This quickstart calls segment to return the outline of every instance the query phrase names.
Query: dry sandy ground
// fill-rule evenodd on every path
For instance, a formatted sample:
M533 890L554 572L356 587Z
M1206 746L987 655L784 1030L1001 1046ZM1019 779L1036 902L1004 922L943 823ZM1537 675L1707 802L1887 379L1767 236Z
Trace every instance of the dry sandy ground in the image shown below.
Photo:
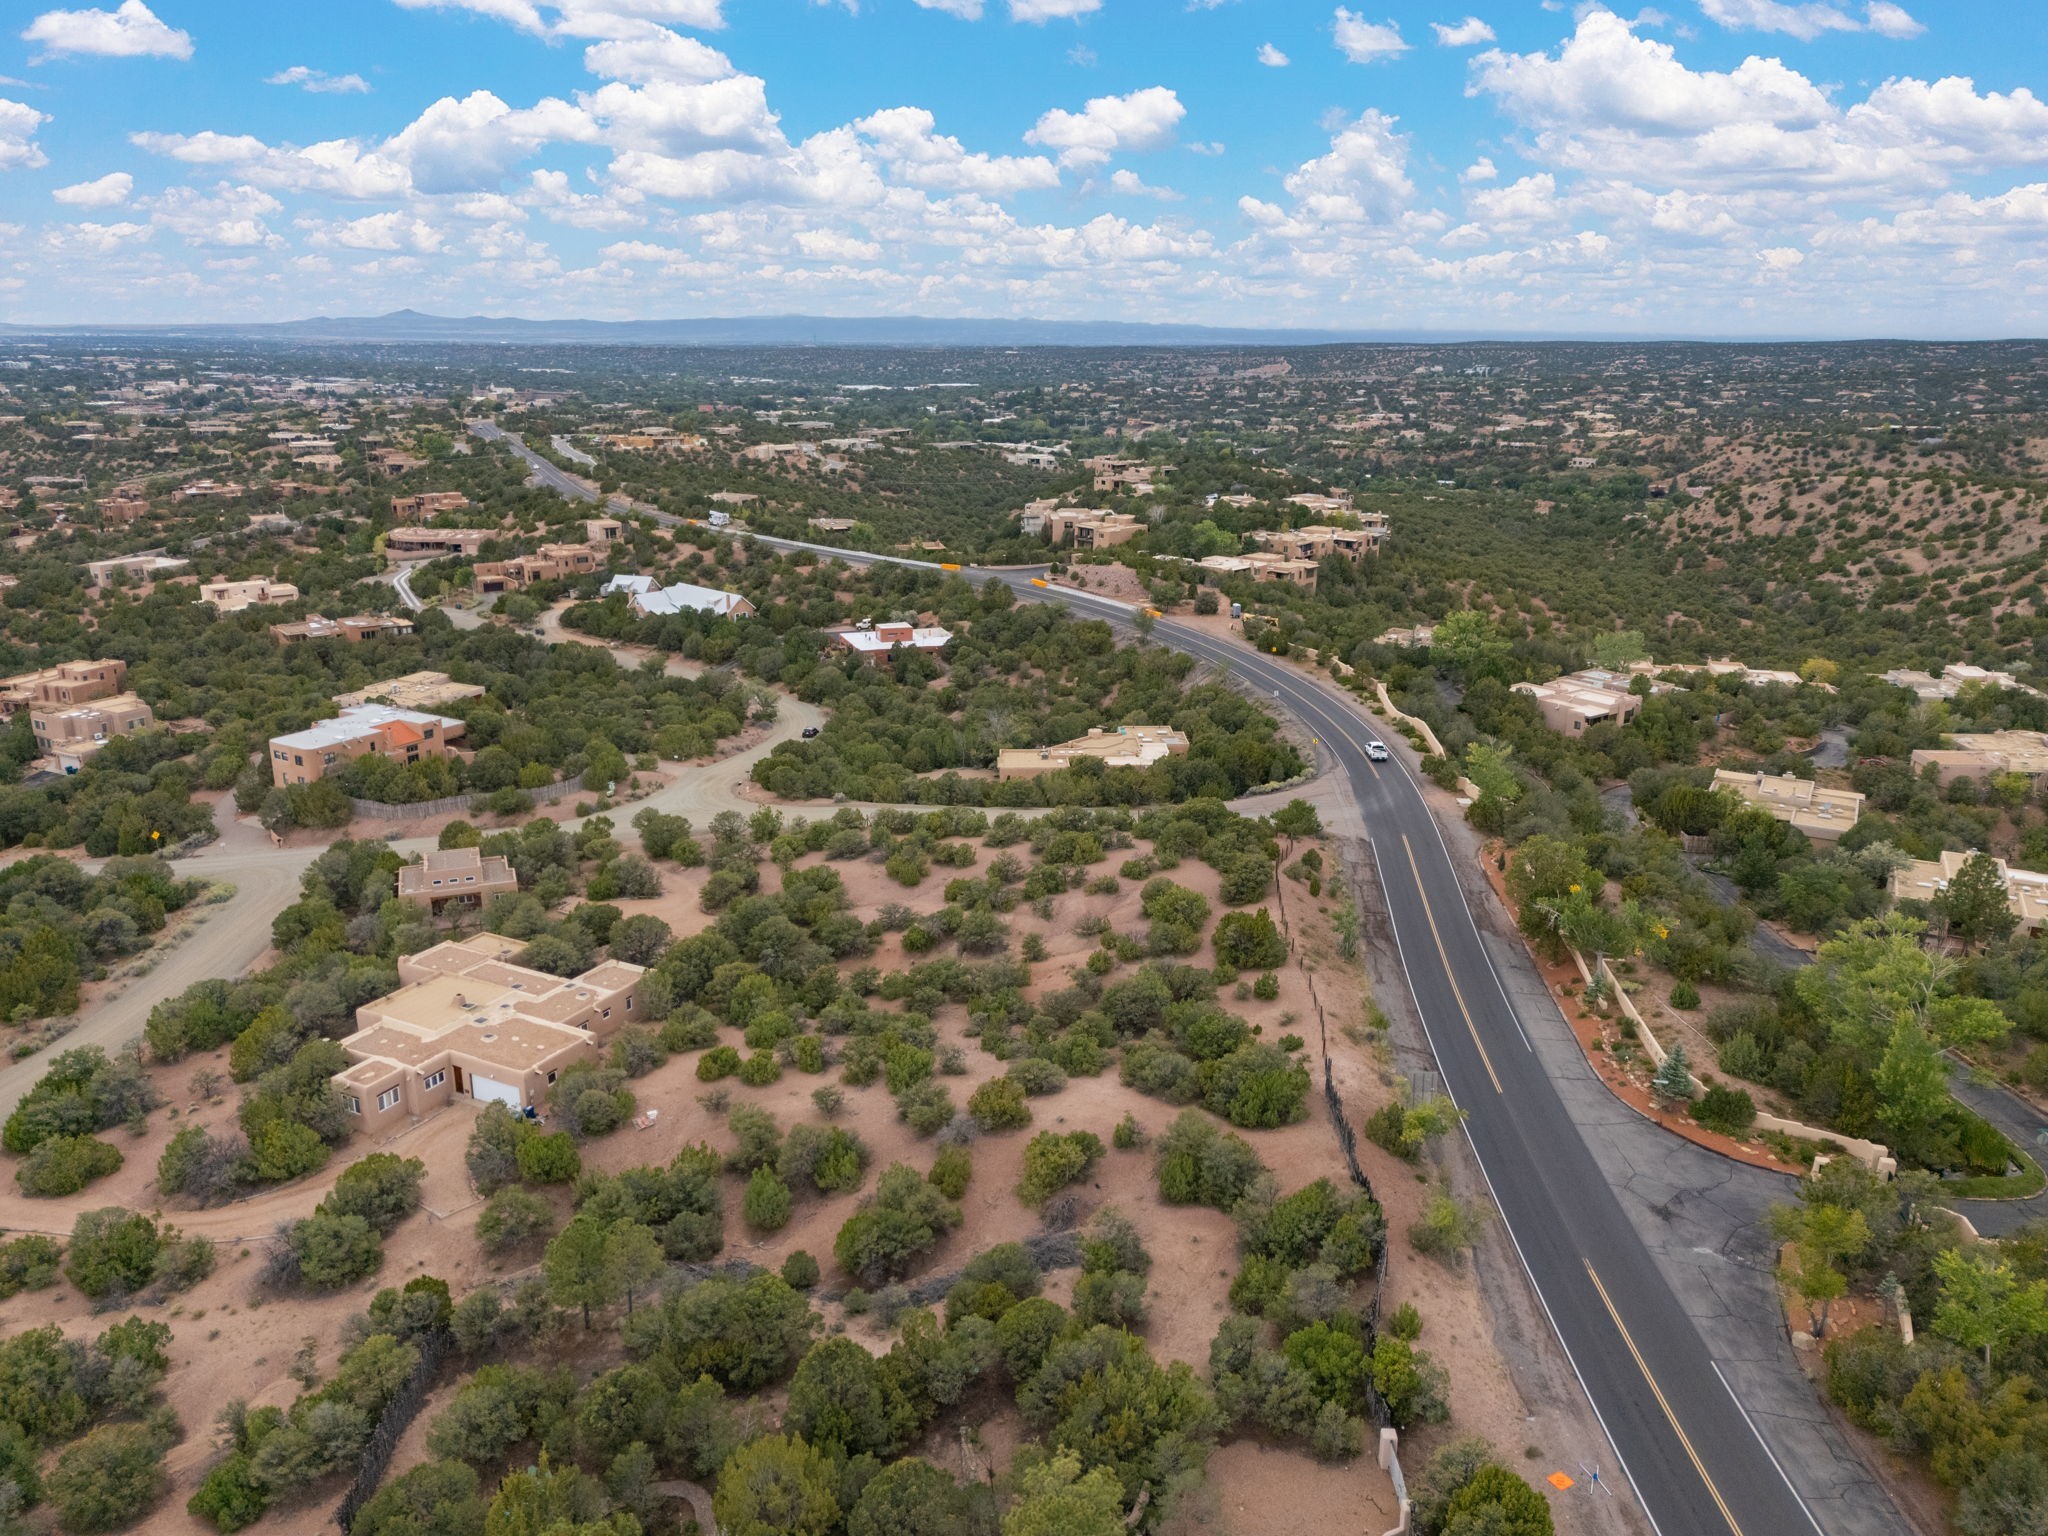
M477 1201L461 1162L473 1111L461 1103L377 1146L348 1145L316 1176L215 1211L162 1211L165 1220L221 1241L217 1273L159 1313L175 1330L166 1392L188 1432L169 1459L177 1486L147 1528L183 1536L205 1530L182 1506L210 1460L210 1424L229 1400L287 1403L301 1390L287 1370L303 1339L315 1339L321 1370L332 1371L342 1325L377 1289L426 1272L445 1278L457 1294L531 1265L535 1256L491 1262L473 1240ZM1455 1272L1412 1254L1403 1235L1429 1192L1417 1172L1361 1140L1360 1151L1395 1236L1390 1305L1413 1299L1427 1319L1421 1343L1451 1370L1454 1424L1421 1438L1406 1459L1412 1471L1446 1433L1481 1432L1516 1460L1523 1440L1522 1412L1482 1313L1469 1265ZM375 1149L421 1157L428 1165L424 1211L397 1228L376 1279L340 1296L262 1296L256 1284L262 1238L279 1221L309 1213L346 1162ZM1160 1206L1149 1152L1109 1152L1080 1191L1090 1209L1113 1204L1135 1219L1154 1258L1146 1339L1155 1354L1203 1369L1237 1266L1232 1224L1221 1212ZM1217 1451L1211 1479L1219 1519L1206 1528L1251 1533L1381 1530L1394 1523L1390 1488L1369 1454L1347 1467L1322 1467L1300 1451L1240 1442ZM1342 1032L1365 1017L1367 982L1357 965L1338 958L1328 907L1288 881L1283 907L1298 948L1274 1001L1223 999L1272 1039L1294 1029L1316 1046L1316 997L1330 1019L1329 1046L1347 1115L1357 1126L1392 1090L1376 1051ZM1179 1111L1122 1088L1113 1070L1033 1101L1033 1127L979 1140L963 1225L920 1268L941 1275L988 1246L1039 1231L1038 1217L1014 1196L1024 1145L1038 1129L1091 1129L1105 1140L1127 1110L1156 1136ZM156 1070L175 1113L159 1112L142 1138L110 1133L128 1159L122 1170L71 1201L33 1201L0 1191L0 1226L66 1232L79 1211L118 1203L153 1211L155 1159L176 1127L229 1121L234 1100L195 1106L187 1085L201 1064L225 1074L224 1052ZM659 1112L650 1129L621 1131L584 1147L585 1166L607 1170L665 1161L686 1143L732 1144L723 1116L701 1105L694 1054L677 1058L634 1085L641 1107ZM1124 881L1116 896L1063 895L1048 925L1021 908L1009 917L1014 934L1038 932L1048 947L1031 990L1056 990L1095 945L1074 932L1081 918L1101 915L1120 933L1143 934L1137 882ZM860 1197L805 1198L787 1228L766 1237L749 1232L739 1214L740 1179L728 1177L727 1254L771 1267L800 1247L830 1266L831 1240ZM1247 1135L1288 1190L1319 1177L1346 1178L1338 1143L1317 1092L1302 1124ZM885 1087L849 1089L842 1119L869 1143L876 1171L898 1160L927 1169L936 1149L899 1122ZM939 870L908 892L869 861L836 864L862 917L895 900L925 911L940 905L945 880L979 871L993 854L981 849L974 870ZM955 1470L1001 1468L1023 1431L1007 1408L976 1423L977 1444L962 1447L956 1425L942 1425L929 1448ZM105 1325L63 1284L0 1306L0 1329L58 1323L81 1337ZM758 1090L725 1080L732 1100L770 1108L784 1127L818 1117L810 1092L833 1077L793 1072ZM621 906L660 915L682 936L707 924L695 901L703 875L668 867L662 897ZM966 1074L946 1080L958 1104L1002 1067L964 1033L965 1009L948 1005L937 1017L942 1040L964 1048ZM312 1533L327 1528L337 1488L320 1488L317 1499L267 1517L265 1530ZM568 1340L580 1369L602 1369L614 1340ZM1215 898L1216 875L1192 861L1171 872L1175 880ZM422 1458L428 1410L404 1441L393 1472ZM870 961L887 971L910 963L893 935ZM888 1342L866 1319L852 1319L851 1335L879 1350ZM1048 1292L1064 1300L1073 1277L1053 1276ZM1111 871L1140 847L1111 854L1096 872ZM763 888L779 884L775 867L763 864Z

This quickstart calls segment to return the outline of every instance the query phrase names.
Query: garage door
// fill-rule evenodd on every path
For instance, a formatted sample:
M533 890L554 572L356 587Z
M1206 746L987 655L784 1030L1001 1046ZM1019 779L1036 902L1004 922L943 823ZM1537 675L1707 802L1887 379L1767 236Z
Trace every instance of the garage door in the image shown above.
M470 1077L471 1092L479 1102L500 1102L516 1110L523 1108L521 1091L515 1086L472 1073Z

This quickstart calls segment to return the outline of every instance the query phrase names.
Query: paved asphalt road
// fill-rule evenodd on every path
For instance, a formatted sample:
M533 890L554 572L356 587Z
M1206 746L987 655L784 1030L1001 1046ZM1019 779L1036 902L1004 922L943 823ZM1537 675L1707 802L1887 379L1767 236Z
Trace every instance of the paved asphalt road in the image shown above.
M1415 782L1398 762L1372 763L1363 746L1378 733L1348 700L1280 664L1192 629L1161 621L1152 638L1233 670L1296 714L1349 777L1365 820L1411 991L1453 1098L1468 1112L1467 1130L1516 1247L1655 1527L1665 1536L1788 1536L1820 1529L1719 1376L1699 1333L1644 1246L1526 1039L1480 939L1445 845ZM1058 596L1082 612L1123 607L1062 589ZM1003 578L1035 594L1026 578Z
M1363 748L1378 732L1349 698L1273 660L1191 628L1161 620L1152 639L1228 668L1293 712L1347 775L1364 816L1411 991L1453 1098L1468 1112L1466 1131L1541 1300L1659 1536L1828 1536L1722 1377L1698 1330L1630 1220L1526 1037L1466 905L1449 851L1414 780L1398 760L1374 764ZM970 580L1002 580L1021 596L1065 602L1077 612L1128 620L1131 606L1084 592L1034 587L1028 571L968 571ZM521 451L539 479L580 500L596 496L530 451ZM755 535L770 546L807 549L857 562L917 562Z

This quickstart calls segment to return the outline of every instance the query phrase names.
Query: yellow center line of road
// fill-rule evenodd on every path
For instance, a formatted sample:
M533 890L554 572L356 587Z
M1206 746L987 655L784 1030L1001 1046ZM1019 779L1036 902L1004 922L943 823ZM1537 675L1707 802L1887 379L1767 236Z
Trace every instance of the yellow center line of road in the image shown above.
M1458 984L1422 883L1417 862L1407 835L1403 834L1402 841L1421 904L1440 958L1444 973L1497 1094L1505 1093Z
M1621 1318L1606 1288L1589 1261L1582 1261L1600 1298L1622 1339L1653 1393L1658 1404L1713 1500L1734 1536L1744 1536L1741 1529L1670 1405L1665 1395Z

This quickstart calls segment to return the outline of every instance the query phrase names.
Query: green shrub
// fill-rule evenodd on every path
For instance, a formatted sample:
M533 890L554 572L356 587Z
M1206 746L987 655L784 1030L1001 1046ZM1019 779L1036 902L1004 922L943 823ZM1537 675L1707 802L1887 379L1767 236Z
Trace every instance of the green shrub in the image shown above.
M1261 907L1255 912L1227 912L1217 923L1214 938L1215 951L1218 962L1240 972L1249 970L1270 971L1282 964L1287 956L1286 942L1268 911ZM1254 899L1270 877L1270 866L1261 860L1257 863L1265 875L1245 900ZM1225 896L1232 906L1241 903Z
M843 1225L835 1241L835 1257L841 1269L866 1286L899 1278L946 1233L960 1224L961 1209L904 1164L895 1164L882 1174L874 1198Z
M1156 1162L1162 1198L1171 1204L1202 1204L1229 1212L1266 1171L1255 1151L1239 1136L1219 1131L1200 1114L1190 1111L1182 1114L1161 1140Z
M1504 1536L1551 1536L1554 1529L1552 1514L1543 1496L1521 1478L1497 1462L1482 1467L1448 1502L1444 1530L1453 1533L1466 1530L1498 1531Z
M330 1154L328 1145L311 1126L289 1119L273 1119L261 1125L250 1137L248 1169L258 1182L283 1182L303 1176L324 1166Z
M1032 1114L1027 1101L1027 1090L1022 1082L1011 1076L992 1078L975 1089L968 1101L968 1111L984 1131L997 1132L1020 1128L1031 1123Z
M791 1191L771 1167L763 1166L756 1169L749 1179L743 1199L743 1216L750 1226L761 1232L779 1231L789 1221L793 1206Z
M476 1231L479 1242L489 1254L502 1254L534 1244L552 1231L555 1218L554 1208L545 1198L524 1189L513 1187L501 1190L492 1196L478 1216Z
M769 1086L779 1080L782 1074L782 1067L771 1050L757 1050L739 1066L738 1075L742 1083L755 1087Z
M927 1080L898 1093L895 1100L899 1116L920 1136L933 1135L951 1123L955 1110L949 1090L939 1082Z
M519 1143L516 1155L520 1177L527 1182L541 1184L560 1184L573 1182L581 1173L581 1158L574 1139L565 1131L531 1135Z
M852 1131L836 1126L797 1125L788 1134L776 1159L777 1172L794 1190L809 1185L822 1194L845 1192L860 1187L870 1155L865 1143Z
M1446 1192L1438 1191L1426 1202L1422 1215L1407 1230L1410 1241L1417 1251L1454 1267L1461 1261L1462 1251L1476 1241L1479 1230L1479 1219L1473 1210Z
M700 1081L711 1082L738 1073L742 1066L742 1059L737 1049L728 1045L720 1045L709 1050L697 1060L696 1075Z
M1142 1127L1132 1114L1127 1113L1114 1129L1111 1140L1112 1146L1119 1150L1134 1150L1144 1146L1147 1138Z
M1105 1152L1104 1144L1094 1133L1085 1131L1062 1133L1047 1131L1035 1136L1026 1147L1023 1160L1023 1173L1016 1191L1020 1199L1032 1206L1041 1205L1056 1192L1084 1178Z
M345 1169L319 1208L334 1217L361 1216L379 1235L387 1235L405 1217L419 1208L425 1168L424 1162L387 1153L371 1153Z
M132 1525L153 1509L170 1484L162 1459L176 1432L175 1423L152 1422L104 1424L64 1450L46 1481L45 1492L68 1532L95 1533Z
M118 1170L124 1161L120 1150L109 1143L83 1136L52 1136L38 1142L15 1171L15 1179L26 1196L56 1198L75 1194L94 1181Z
M65 1274L82 1293L91 1298L133 1294L153 1281L166 1238L151 1217L116 1206L83 1213L76 1219L65 1262Z
M1746 1091L1722 1085L1714 1085L1692 1107L1693 1118L1703 1127L1732 1136L1739 1136L1754 1123L1757 1111L1751 1095Z
M1717 1065L1723 1074L1751 1082L1768 1083L1773 1079L1775 1063L1772 1054L1750 1030L1742 1029L1728 1036L1717 1048Z
M1696 985L1690 980L1682 978L1674 982L1669 995L1670 1004L1674 1009L1685 1010L1697 1009L1700 1005L1701 999Z
M382 1249L375 1229L360 1215L333 1215L322 1208L292 1226L289 1241L297 1266L297 1274L306 1284L323 1289L336 1289L373 1274L382 1262Z
M1253 997L1263 1001L1269 1001L1277 999L1279 995L1279 981L1276 973L1266 972L1258 977L1253 986Z
M438 1460L413 1467L378 1490L360 1509L347 1536L476 1536L484 1530L486 1509L476 1471L460 1461Z
M801 1291L809 1290L817 1284L820 1277L820 1270L817 1260L805 1250L795 1250L786 1256L780 1271L782 1280L793 1289Z
M963 1146L949 1146L940 1151L927 1177L929 1182L950 1200L959 1201L964 1195L972 1177L972 1156Z
M62 1249L57 1241L46 1236L27 1234L0 1245L0 1298L10 1298L24 1291L44 1288L54 1283L57 1277Z
M223 1533L235 1532L254 1524L268 1508L270 1496L267 1484L257 1477L249 1456L238 1449L210 1469L188 1501L186 1508L191 1515L206 1520ZM354 1530L363 1530L359 1520Z

